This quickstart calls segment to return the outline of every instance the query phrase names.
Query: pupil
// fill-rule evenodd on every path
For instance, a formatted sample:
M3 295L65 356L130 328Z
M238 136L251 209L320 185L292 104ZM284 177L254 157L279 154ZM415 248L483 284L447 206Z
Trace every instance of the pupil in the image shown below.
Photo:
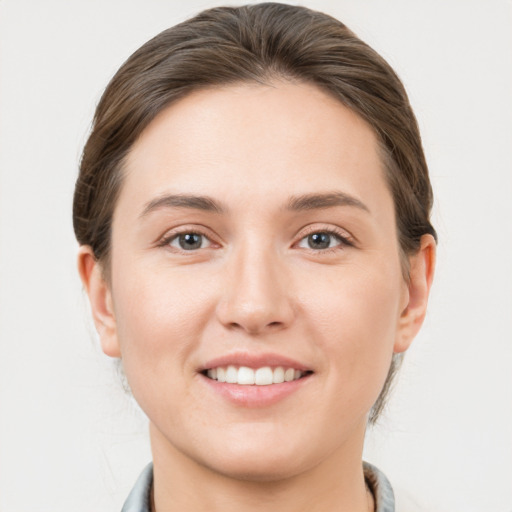
M188 250L200 248L201 244L201 235L192 233L187 233L179 236L179 242L181 249Z
M314 233L314 234L308 236L309 243L311 247L316 248L325 249L323 248L328 248L330 244L330 235L326 233Z

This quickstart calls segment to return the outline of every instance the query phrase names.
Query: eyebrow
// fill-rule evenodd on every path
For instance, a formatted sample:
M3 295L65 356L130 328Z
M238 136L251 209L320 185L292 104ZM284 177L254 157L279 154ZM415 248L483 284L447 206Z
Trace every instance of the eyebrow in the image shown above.
M358 199L350 195L343 192L330 192L326 193L316 193L290 197L285 209L292 211L304 211L318 209L324 209L339 206L349 206L358 208L367 212L370 212L369 208L362 202Z
M207 196L201 196L181 194L170 194L155 199L146 204L140 216L141 218L156 210L164 208L183 208L194 209L218 213L222 213L226 210L219 202Z
M351 206L369 212L369 208L357 198L343 192L328 192L326 193L313 193L290 197L284 208L284 210L297 212L330 208L338 206ZM202 196L182 194L171 194L156 198L146 204L140 216L141 218L146 216L153 211L165 208L185 208L218 213L218 214L225 213L228 209L219 202L208 196Z

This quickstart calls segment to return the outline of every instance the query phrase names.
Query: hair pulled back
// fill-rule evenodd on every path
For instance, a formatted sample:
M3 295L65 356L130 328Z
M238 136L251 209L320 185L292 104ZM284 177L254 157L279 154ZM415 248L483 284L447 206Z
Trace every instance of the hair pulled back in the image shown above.
M388 184L393 197L400 247L404 256L418 251L421 235L428 233L437 236L429 220L433 200L431 187L417 123L402 83L387 62L339 21L325 14L300 7L275 3L264 3L239 7L222 7L206 10L195 17L164 31L143 45L124 63L109 83L96 109L91 133L84 148L74 194L73 223L78 243L91 246L94 255L108 275L112 218L123 179L123 163L133 144L156 115L177 100L198 89L244 82L268 83L277 79L311 83L328 92L361 117L373 128L379 142ZM395 356L383 390L372 410L370 421L375 420L384 404L384 399L401 358Z

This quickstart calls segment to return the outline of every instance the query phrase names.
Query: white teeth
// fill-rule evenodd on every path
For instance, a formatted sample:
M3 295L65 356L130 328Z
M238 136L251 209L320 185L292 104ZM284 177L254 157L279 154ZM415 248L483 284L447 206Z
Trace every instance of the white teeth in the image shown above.
M227 367L226 374L226 382L229 383L237 383L238 377L238 372L236 367L231 365Z
M295 370L292 368L288 368L285 372L284 376L284 380L287 382L294 380Z
M220 382L226 382L226 372L225 368L221 367L219 367L216 369L217 373L217 380Z
M257 369L255 373L255 384L260 385L269 385L273 383L273 373L271 368L269 367L264 367Z
M274 369L273 374L273 382L274 384L278 384L284 382L284 376L285 372L283 367L278 367Z
M277 367L272 369L271 367L262 367L255 370L246 366L237 367L233 365L228 365L230 366L213 368L207 370L207 376L211 379L232 384L247 385L264 385L279 384L285 382L290 382L298 379L303 376L303 372L292 368Z
M255 372L253 369L246 367L240 367L238 371L238 384L248 385L252 385L255 384Z

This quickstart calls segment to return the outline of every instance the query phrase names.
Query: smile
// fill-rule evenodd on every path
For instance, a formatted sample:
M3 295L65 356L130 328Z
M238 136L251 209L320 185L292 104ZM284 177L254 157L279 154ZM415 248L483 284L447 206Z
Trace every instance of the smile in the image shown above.
M202 373L210 379L223 383L245 385L265 386L287 382L291 382L300 379L307 374L312 372L307 372L289 367L278 366L274 368L267 366L254 369L246 366L239 366L229 365L227 366L220 366L206 370Z

